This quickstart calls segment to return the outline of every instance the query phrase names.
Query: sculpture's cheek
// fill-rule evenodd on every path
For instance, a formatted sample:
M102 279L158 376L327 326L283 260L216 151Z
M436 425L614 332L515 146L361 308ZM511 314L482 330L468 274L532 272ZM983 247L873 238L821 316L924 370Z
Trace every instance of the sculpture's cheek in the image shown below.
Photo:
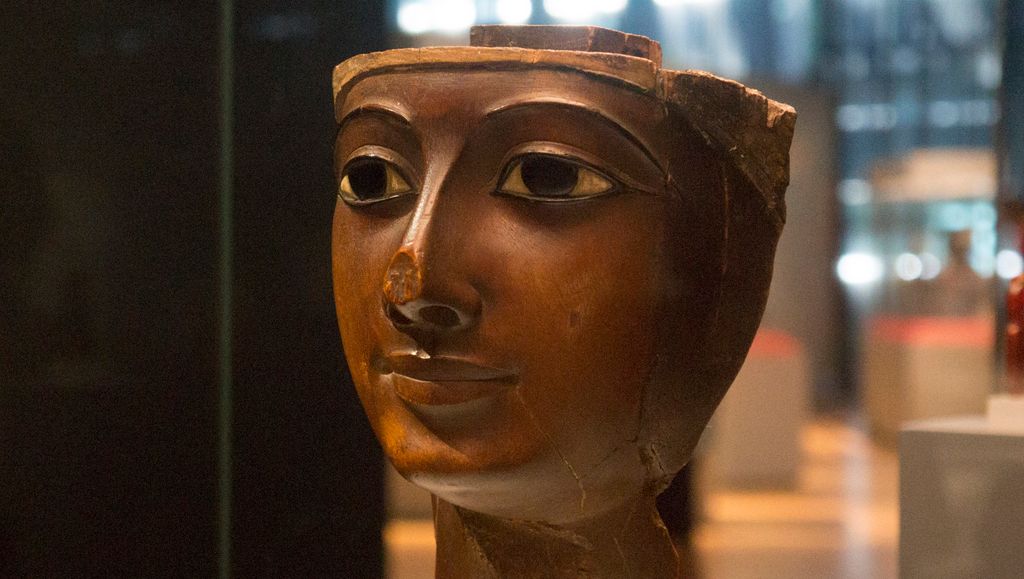
M393 233L366 227L367 222L341 207L335 224L334 279L340 325L348 361L363 404L386 453L401 472L448 501L485 513L570 521L639 491L645 474L636 449L640 407L654 355L658 296L664 265L656 248L661 238L661 204L650 198L625 195L601 200L560 224L545 208L494 197L459 205L459 216L476 225L459 232L459 248L431 270L464 277L483 296L480 318L472 328L434 344L440 353L474 358L517 371L516 385L494 397L450 407L427 407L409 403L395 392L395 377L375 365L373 359L392 348L415 346L415 340L397 330L377 307L388 272ZM627 237L616 233L638 221L648 224Z
M380 132L347 127L339 136L342 152L370 145L386 145L419 166L408 174L420 176L418 194L396 203L386 201L372 207L339 206L334 227L335 295L346 353L363 404L387 455L403 474L453 504L496 515L561 522L589 516L640 493L647 475L639 446L643 402L655 361L660 311L670 265L665 263L666 196L660 174L635 143L590 113L566 109L563 100L481 118L516 101L513 88L489 92L479 88L490 83L444 82L445 75L421 74L401 92L389 92L379 76L359 83L352 99L362 98L409 113L409 126L420 141L417 156L403 151L416 148L390 133L400 130L376 116L359 121L380 128ZM531 178L508 185L508 161L524 163L523 146L536 155L556 156L566 151L577 157L576 175L589 170L620 182L613 194L560 203L522 195ZM444 383L404 383L385 363L395 353L427 359L461 359L512 372L511 387L455 403L435 403L456 398ZM594 82L590 90L574 92L573 100L644 128L644 142L652 142L661 109L650 99ZM526 100L566 91L566 76L542 70L521 97ZM446 311L444 328L415 319L422 306ZM366 140L389 134L386 144ZM501 81L504 73L480 72ZM443 111L425 104L444 103Z

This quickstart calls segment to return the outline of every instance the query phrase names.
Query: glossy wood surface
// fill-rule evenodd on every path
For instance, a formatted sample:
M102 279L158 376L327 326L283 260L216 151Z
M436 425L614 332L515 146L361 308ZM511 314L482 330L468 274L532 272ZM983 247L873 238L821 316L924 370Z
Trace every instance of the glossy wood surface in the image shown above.
M654 496L688 460L696 441L743 359L764 307L774 248L784 217L782 200L795 113L740 85L701 73L662 71L635 37L597 29L482 28L472 34L477 43L499 42L503 46L404 50L359 56L335 69L336 119L335 168L339 191L333 230L334 293L346 356L361 400L385 452L402 475L436 495L437 577L674 577L679 573L675 552L654 508ZM561 33L567 45L596 51L554 49ZM617 39L625 54L601 53Z

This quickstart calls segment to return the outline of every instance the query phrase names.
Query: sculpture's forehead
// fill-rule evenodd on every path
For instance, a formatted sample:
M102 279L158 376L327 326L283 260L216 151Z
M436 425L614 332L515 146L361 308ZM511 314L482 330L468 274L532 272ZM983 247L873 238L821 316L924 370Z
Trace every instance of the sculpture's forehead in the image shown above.
M624 128L627 133L661 151L676 150L680 142L669 133L674 123L662 121L677 116L698 133L698 138L744 176L781 224L782 196L788 182L789 149L796 117L794 110L740 84L700 71L677 71L660 69L657 47L646 49L646 57L635 56L636 39L621 38L622 50L612 49L605 38L596 44L589 28L569 34L583 45L562 46L563 34L528 27L511 35L485 30L474 46L400 49L354 56L335 67L332 79L336 121L340 124L352 110L369 103L370 93L392 96L392 103L415 104L417 112L431 110L454 116L458 110L470 110L479 115L478 108L460 109L469 103L497 105L496 99L525 98L531 90L535 98L543 98L541 88L552 92L551 98L575 99ZM487 86L468 80L479 74L505 74L510 80ZM552 74L582 78L552 86L536 80ZM419 82L436 73L447 80L408 89L409 82ZM541 42L518 42L520 32L528 36L539 34ZM440 101L427 105L427 89ZM443 98L436 89L444 87L449 92Z
M511 108L537 106L553 112L552 104L606 117L637 135L648 135L662 125L666 112L662 103L652 95L628 86L594 78L573 70L529 69L504 70L460 68L393 71L366 77L355 82L346 92L343 102L338 103L338 118L342 119L357 109L371 107L390 109L416 124L437 121L448 123L475 123L489 116Z

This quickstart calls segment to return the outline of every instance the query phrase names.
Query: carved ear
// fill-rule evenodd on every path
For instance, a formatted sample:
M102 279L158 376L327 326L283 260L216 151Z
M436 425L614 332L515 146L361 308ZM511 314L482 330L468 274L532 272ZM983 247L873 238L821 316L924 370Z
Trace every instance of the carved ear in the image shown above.
M769 99L759 92L734 81L724 79L702 71L673 71L659 70L659 91L662 98L676 108L704 138L708 145L750 183L755 194L759 194L769 215L780 231L785 219L784 193L789 181L789 150L795 126L796 112L792 107Z

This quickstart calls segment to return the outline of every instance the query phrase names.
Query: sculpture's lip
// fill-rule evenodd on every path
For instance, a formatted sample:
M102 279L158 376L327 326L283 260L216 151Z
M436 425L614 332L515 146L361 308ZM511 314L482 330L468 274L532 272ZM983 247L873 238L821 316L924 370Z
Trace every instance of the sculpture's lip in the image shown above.
M385 358L387 365L391 372L417 380L434 382L439 381L482 381L501 380L514 377L516 373L512 370L493 367L474 361L458 357L442 356L434 357L424 354L419 355L413 354L402 353L390 355Z
M410 403L428 405L453 405L499 394L514 385L518 379L517 373L512 370L494 367L474 361L456 357L425 357L407 354L396 354L385 357L385 372L393 375L393 385L398 396Z

